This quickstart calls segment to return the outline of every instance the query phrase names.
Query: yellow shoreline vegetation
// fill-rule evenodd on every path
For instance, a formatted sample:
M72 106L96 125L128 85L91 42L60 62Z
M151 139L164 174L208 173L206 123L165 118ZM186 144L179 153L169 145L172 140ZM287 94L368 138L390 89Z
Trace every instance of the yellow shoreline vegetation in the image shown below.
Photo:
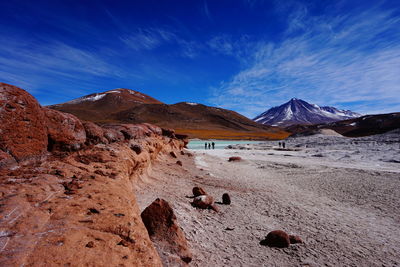
M279 140L289 137L290 133L280 130L271 130L271 132L242 132L238 131L218 130L194 129L184 129L176 128L175 131L178 134L184 134L189 136L189 138L210 139L233 140Z

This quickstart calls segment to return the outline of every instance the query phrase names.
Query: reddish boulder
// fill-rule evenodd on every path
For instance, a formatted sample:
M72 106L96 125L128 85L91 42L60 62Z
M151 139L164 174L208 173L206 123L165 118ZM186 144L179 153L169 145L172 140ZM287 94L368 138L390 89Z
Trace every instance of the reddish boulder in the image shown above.
M182 166L183 166L183 165L182 161L178 160L176 163L177 165Z
M269 233L268 234L265 239L260 242L260 244L265 245L271 247L275 247L282 248L289 247L290 243L289 235L285 232L281 230L276 230Z
M46 108L43 108L44 111L48 120L48 125L49 151L55 150L66 151L72 151L79 150L86 141L86 134L85 129L79 119L73 115L50 109Z
M222 200L223 204L228 205L232 204L231 203L231 199L228 193L224 193L222 196Z
M194 196L196 197L202 195L207 195L207 193L200 187L193 187L192 191Z
M107 139L104 136L104 129L92 122L87 121L83 121L82 124L84 127L86 134L87 139L86 142L87 145L92 145L100 143L108 143Z
M296 235L289 235L290 244L292 244L303 243L302 239L298 236Z
M157 199L141 213L141 217L151 239L159 252L161 259L165 265L173 260L177 256L181 259L181 263L184 264L189 263L192 259L192 254L188 247L187 241L183 232L179 226L175 215L171 207L168 202L162 199Z
M0 149L17 160L20 160L32 156L39 155L46 152L48 142L45 115L41 107L34 97L24 90L4 83L0 83L0 123L1 127L0 132Z
M210 207L214 204L214 200L212 196L206 195L202 195L195 197L192 203L193 206L198 208L205 209L212 208Z
M241 157L233 156L234 157L230 157L228 160L229 162L236 161L240 161L243 159Z

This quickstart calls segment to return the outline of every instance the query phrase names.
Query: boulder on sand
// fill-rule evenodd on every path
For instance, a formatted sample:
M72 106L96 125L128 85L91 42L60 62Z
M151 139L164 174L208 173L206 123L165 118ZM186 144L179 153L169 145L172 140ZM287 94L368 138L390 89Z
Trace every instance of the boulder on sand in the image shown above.
M172 262L176 261L176 255L180 258L182 264L189 263L192 259L192 254L189 249L185 236L182 230L179 226L175 215L171 207L168 202L162 199L157 199L141 213L141 217L151 239L155 245L165 266L168 266L168 262Z
M261 245L272 247L284 248L289 247L290 243L289 235L285 232L281 230L275 230L267 234L265 239L260 242Z
M195 197L192 203L191 203L193 207L199 208L202 209L211 209L217 212L218 212L218 208L214 205L214 200L212 196L206 195L201 195L196 197Z
M232 204L231 203L231 199L228 193L224 193L222 196L222 200L223 204L228 205Z
M203 189L200 187L193 187L192 191L194 196L196 197L202 195L207 195L207 194L204 189Z
M229 162L240 161L242 160L242 158L237 156L232 156L234 157L230 157L228 160Z
M183 166L183 165L182 161L178 160L176 163L177 165L182 166Z

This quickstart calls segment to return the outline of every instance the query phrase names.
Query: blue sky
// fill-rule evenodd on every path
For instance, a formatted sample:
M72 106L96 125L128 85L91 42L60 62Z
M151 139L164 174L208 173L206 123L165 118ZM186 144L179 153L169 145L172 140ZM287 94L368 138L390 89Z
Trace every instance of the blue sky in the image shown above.
M280 1L253 0L111 1L90 0L80 1L21 1L1 1L2 18L0 24L0 81L19 86L30 92L44 105L64 102L87 94L119 88L130 88L150 95L166 103L174 103L184 101L196 102L235 110L249 117L253 117L273 106L279 105L294 97L321 105L330 105L363 113L400 112L400 1L341 0L295 1L290 0Z

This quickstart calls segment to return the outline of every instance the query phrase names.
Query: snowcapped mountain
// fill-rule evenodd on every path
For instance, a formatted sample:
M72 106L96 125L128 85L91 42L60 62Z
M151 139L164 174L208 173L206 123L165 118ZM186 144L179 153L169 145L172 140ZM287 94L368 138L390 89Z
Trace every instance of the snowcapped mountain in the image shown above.
M253 120L259 123L274 126L286 126L298 124L311 124L326 123L360 117L360 114L347 110L340 110L336 108L327 106L322 107L312 104L300 99L292 98L291 100L278 107L274 107L254 118Z

